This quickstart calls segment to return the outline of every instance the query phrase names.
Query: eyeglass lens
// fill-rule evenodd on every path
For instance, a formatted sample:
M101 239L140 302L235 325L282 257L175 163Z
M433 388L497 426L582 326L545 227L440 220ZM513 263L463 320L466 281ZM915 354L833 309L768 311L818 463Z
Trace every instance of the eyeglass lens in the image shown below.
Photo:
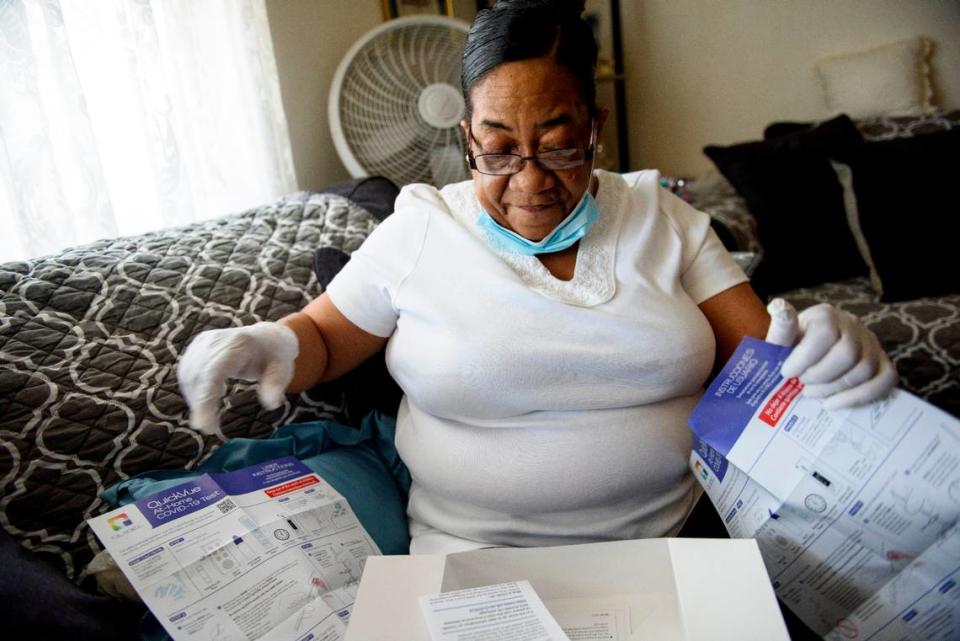
M475 156L468 154L468 160L472 160L472 164L479 172L494 175L510 175L521 172L527 160L534 160L544 169L553 171L571 169L583 165L591 156L596 135L596 124L594 120L591 124L590 146L586 149L580 148L571 148L547 151L530 157L525 157L515 154L482 154ZM476 142L470 130L469 137Z
M526 158L513 154L483 154L475 157L477 167L481 172L510 174L520 172L527 160L535 159L542 168L549 170L562 170L571 169L584 164L586 157L586 151L581 148L571 148L544 152L530 158Z

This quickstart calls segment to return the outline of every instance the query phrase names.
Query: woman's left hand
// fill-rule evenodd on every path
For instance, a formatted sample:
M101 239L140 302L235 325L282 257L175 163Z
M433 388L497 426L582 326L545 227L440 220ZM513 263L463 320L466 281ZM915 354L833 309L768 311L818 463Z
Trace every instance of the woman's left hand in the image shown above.
M796 347L781 367L781 374L786 378L798 377L805 386L804 392L808 397L823 398L826 409L836 409L865 404L885 397L897 385L898 377L895 367L882 348L876 336L855 316L827 304L820 304L798 313L787 301L777 298L766 307L772 319L766 338L767 342Z

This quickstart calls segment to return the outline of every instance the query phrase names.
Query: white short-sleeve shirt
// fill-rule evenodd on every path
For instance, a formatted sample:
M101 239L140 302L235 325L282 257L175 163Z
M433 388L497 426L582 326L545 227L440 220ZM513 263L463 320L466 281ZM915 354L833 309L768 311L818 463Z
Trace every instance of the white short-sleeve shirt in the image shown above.
M475 222L481 210L470 181L437 189L421 184L403 188L394 211L356 252L326 290L336 307L362 330L389 338L386 355L388 369L405 393L398 415L397 447L413 478L409 507L413 552L444 552L488 545L534 546L671 535L679 528L698 494L687 466L691 442L686 420L714 363L715 336L697 304L747 279L710 229L709 218L660 187L657 172L642 172L629 183L620 175L597 171L600 218L580 244L574 278L568 282L555 279L535 257L500 253L487 244Z

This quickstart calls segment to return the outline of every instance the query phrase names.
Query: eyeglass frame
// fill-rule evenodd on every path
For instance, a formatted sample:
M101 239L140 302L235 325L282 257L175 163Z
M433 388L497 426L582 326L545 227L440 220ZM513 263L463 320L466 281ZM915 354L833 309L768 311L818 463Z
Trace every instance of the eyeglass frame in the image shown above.
M561 171L565 169L552 169L543 165L540 158L540 153L529 156L523 156L511 153L497 153L473 155L472 150L468 148L465 158L471 170L475 170L484 175L502 177L514 176L524 170L527 160L534 160L541 169L548 172ZM479 169L475 159L482 156L497 156L501 157L508 156L519 158L520 162L519 168L515 171L510 173L488 173ZM597 123L595 118L591 118L591 134L589 143L587 147L572 147L553 150L543 153L552 153L580 149L584 150L584 158L580 163L567 169L573 169L578 168L593 160L596 147ZM481 146L472 133L472 127L468 126L467 131L470 140L478 146Z

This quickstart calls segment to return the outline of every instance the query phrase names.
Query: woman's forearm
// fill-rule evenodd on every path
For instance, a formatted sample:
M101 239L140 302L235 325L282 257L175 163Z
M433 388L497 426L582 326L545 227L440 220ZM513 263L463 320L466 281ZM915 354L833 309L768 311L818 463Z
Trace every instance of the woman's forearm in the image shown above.
M297 336L299 344L299 352L295 361L293 378L287 388L287 393L297 393L310 389L320 381L327 367L328 356L327 349L322 335L313 320L305 313L301 311L289 315L278 321L294 331Z

